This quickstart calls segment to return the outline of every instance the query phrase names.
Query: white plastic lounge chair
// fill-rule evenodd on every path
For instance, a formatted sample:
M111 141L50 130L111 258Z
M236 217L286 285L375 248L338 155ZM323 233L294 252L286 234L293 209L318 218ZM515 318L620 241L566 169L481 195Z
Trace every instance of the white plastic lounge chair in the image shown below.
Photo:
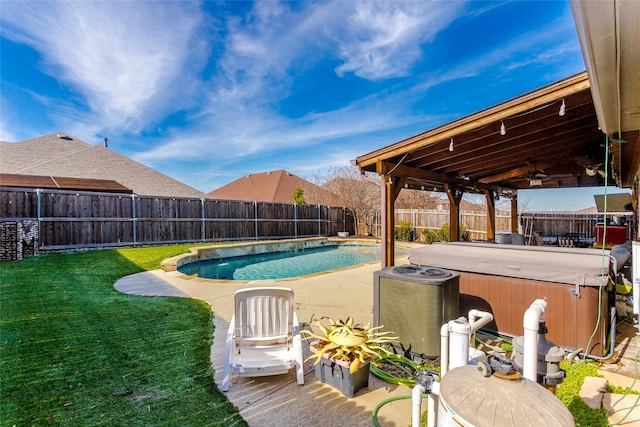
M298 384L304 385L303 361L300 328L295 311L293 290L288 288L272 287L239 289L234 295L235 313L231 319L226 339L222 391L228 391L231 374L250 377L284 374L296 367Z

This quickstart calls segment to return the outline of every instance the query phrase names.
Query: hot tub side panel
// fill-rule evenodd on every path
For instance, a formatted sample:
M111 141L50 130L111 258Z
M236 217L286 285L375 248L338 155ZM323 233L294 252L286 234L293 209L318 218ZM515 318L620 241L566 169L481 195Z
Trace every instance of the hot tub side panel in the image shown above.
M494 316L494 321L485 327L506 334L518 336L523 335L523 316L533 301L539 298L545 298L549 301L545 315L548 330L547 339L560 346L585 349L597 324L598 328L591 342L589 353L598 356L602 355L606 347L606 341L609 325L608 296L605 290L600 291L597 287L579 286L580 298L571 294L575 286L567 284L466 272L460 272L460 316L467 316L470 309L475 309L491 312ZM598 304L600 304L600 322L598 323Z

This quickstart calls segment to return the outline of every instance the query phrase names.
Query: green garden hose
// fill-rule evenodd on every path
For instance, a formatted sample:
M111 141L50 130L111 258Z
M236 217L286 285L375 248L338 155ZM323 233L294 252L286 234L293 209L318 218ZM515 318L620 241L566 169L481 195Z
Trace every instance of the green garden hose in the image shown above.
M375 360L375 364L371 365L370 370L372 374L386 382L393 384L402 385L409 387L415 386L416 382L414 378L413 378L417 372L423 369L421 366L412 360L404 356L396 354L391 354L383 352L378 352L378 355ZM385 362L393 365L411 377L408 378L398 377L387 372L376 366L382 362Z
M407 399L411 399L413 395L403 395L389 398L384 400L376 405L372 413L372 420L375 427L382 427L379 423L377 418L377 414L380 408L385 405L394 401ZM422 398L426 398L428 395L423 393Z

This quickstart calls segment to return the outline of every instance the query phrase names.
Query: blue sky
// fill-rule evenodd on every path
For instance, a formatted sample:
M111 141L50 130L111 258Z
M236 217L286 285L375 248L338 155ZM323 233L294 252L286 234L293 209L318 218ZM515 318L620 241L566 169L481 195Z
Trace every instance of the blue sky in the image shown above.
M569 1L328 1L276 2L117 1L45 2L3 0L0 6L1 63L0 140L18 141L62 130L90 144L100 144L108 136L110 148L203 191L208 192L246 174L283 169L305 178L326 174L330 167L343 166L358 156L585 70ZM557 198L526 193L530 209L561 209L562 204L578 209L593 205L592 190L586 197L576 190Z

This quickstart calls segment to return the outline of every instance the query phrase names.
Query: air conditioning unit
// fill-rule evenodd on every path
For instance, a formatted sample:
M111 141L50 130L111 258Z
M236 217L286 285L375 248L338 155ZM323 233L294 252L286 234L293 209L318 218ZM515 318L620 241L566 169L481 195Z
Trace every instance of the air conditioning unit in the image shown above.
M390 331L399 337L398 341L404 349L411 349L412 354L429 359L437 359L440 355L440 330L442 325L459 317L459 272L424 266L405 265L393 267L388 267L374 273L374 326L384 325L383 331Z

